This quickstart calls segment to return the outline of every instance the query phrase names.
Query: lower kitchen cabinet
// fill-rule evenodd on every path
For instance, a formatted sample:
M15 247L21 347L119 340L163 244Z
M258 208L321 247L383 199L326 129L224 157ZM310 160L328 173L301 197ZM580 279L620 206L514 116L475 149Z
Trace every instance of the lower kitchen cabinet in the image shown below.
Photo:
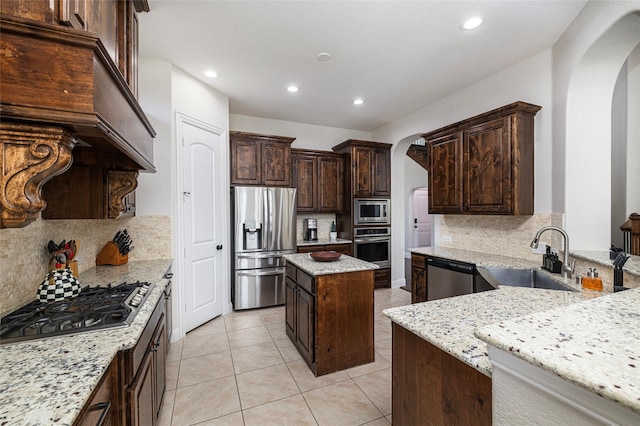
M297 253L309 253L319 251L335 251L352 257L352 244L348 243L346 244L335 244L321 245L317 245L297 246Z
M136 346L124 352L124 387L126 391L126 410L127 424L135 426L147 426L156 424L166 385L166 355L167 349L165 311L165 301L161 299L155 309Z
M112 425L117 425L120 423L118 413L118 405L119 396L118 392L119 376L119 357L116 356L105 373L75 422L73 426L94 426L99 425L103 426Z
M426 256L415 254L411 254L411 303L416 303L425 302L427 299L426 289L427 285L427 279Z
M492 379L399 325L393 322L392 329L392 425L492 425Z
M372 362L374 361L373 310L373 270L312 276L288 262L286 268L286 291L285 302L286 332L313 373L318 376Z
M391 268L380 268L375 270L374 275L374 286L377 290L377 288L391 288Z

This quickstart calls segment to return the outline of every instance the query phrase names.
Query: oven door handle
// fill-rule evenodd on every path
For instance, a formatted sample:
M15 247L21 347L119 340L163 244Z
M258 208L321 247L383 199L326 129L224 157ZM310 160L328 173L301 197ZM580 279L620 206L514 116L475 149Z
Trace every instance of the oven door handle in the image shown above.
M370 238L364 238L354 239L355 244L356 243L371 242L375 242L390 241L390 237L372 237Z

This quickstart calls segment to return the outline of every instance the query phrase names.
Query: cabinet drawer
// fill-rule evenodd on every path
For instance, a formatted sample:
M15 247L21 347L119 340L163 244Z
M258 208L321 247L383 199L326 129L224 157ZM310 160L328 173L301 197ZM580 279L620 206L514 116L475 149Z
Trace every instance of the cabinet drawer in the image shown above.
M286 267L286 276L294 281L296 280L296 274L297 268L291 264L287 262Z
M300 270L297 270L297 276L296 283L301 287L311 294L315 294L315 281L313 277Z
M422 268L426 268L426 256L412 254L411 259L411 266L413 267Z

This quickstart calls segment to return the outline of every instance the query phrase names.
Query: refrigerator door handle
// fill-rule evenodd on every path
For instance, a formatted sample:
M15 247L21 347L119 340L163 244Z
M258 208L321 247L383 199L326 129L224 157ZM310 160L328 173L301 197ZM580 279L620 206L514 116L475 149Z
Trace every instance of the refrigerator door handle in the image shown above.
M236 273L240 276L265 276L280 275L285 272L285 267L277 267L279 268L274 268L263 270L265 269L247 270L237 270Z

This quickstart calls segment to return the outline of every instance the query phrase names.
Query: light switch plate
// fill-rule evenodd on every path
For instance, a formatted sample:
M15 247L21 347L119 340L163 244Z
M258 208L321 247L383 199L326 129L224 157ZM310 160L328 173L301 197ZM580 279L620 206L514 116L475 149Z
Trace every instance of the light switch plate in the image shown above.
M453 242L452 241L452 236L448 235L444 235L443 237L442 235L442 242L449 243Z

